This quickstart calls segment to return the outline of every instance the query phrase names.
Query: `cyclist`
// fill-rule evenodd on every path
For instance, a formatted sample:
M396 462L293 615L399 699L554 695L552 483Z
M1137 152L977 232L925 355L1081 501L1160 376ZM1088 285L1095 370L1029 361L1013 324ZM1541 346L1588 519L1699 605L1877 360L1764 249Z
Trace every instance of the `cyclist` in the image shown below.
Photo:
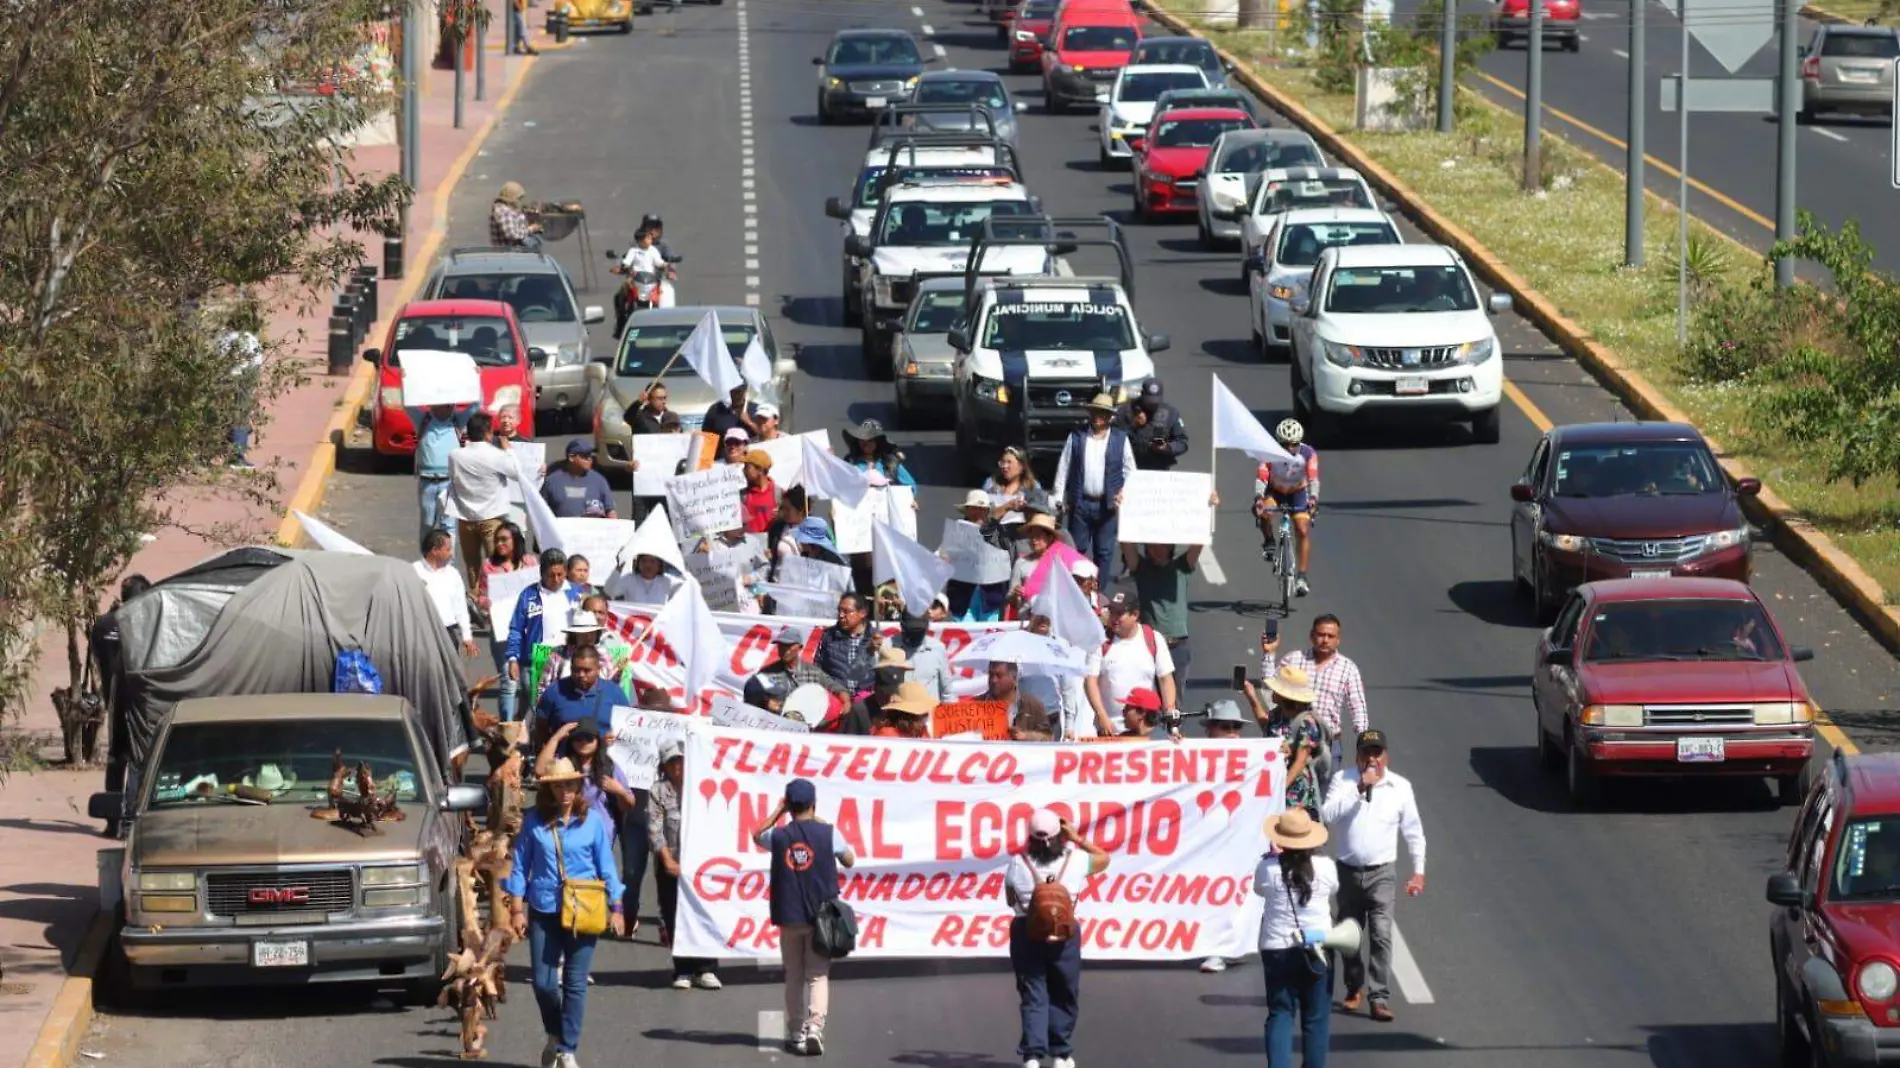
M1291 460L1270 460L1257 465L1255 514L1263 536L1263 554L1271 561L1274 553L1275 508L1283 503L1293 511L1297 562L1296 593L1303 597L1311 593L1307 577L1310 559L1311 523L1318 510L1320 485L1318 455L1313 447L1303 443L1304 429L1297 420L1289 418L1279 422L1274 431L1275 440L1291 455Z

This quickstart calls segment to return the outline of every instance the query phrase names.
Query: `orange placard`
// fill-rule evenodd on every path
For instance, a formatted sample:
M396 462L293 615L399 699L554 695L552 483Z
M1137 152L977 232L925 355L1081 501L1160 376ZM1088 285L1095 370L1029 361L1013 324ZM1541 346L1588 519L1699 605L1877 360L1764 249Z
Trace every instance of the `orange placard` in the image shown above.
M973 732L980 733L985 740L1006 741L1010 740L1008 711L1009 703L1005 701L982 700L939 703L932 715L932 736L940 738Z
M702 431L697 433L699 441L696 455L689 465L692 471L705 471L710 469L719 458L720 450L720 440L718 435Z

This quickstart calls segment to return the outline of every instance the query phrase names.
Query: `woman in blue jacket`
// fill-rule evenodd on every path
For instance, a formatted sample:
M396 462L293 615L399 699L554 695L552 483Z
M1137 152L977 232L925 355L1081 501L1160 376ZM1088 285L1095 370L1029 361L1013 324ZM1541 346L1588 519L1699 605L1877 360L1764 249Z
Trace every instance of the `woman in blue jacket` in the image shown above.
M540 584L520 593L508 630L506 672L510 680L520 680L533 664L534 651L551 625L556 635L564 638L566 623L580 599L580 591L566 581L566 556L559 549L548 549L539 556ZM533 686L519 686L519 693L525 696L521 704L530 707L538 694ZM504 708L499 711L502 718L509 721L518 718L517 708ZM551 624L548 619L550 606L558 611Z
M562 927L562 880L598 880L605 883L610 910L609 928L617 936L624 936L623 886L613 854L613 834L606 816L589 805L582 793L583 775L568 758L560 758L538 779L536 803L514 841L511 868L501 887L511 900L511 925L517 936L526 938L530 947L532 984L547 1040L541 1063L556 1068L579 1068L575 1056L583 1027L588 976L598 936L576 934Z

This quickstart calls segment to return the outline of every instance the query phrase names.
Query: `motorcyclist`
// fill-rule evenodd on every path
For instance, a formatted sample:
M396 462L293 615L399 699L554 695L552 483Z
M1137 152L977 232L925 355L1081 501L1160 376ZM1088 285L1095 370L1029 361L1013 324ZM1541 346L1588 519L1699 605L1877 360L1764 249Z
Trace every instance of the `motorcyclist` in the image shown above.
M1183 420L1178 411L1164 401L1163 385L1158 379L1149 379L1142 387L1138 395L1120 407L1116 416L1117 425L1129 434L1138 470L1172 470L1190 446Z
M654 244L664 259L669 263L675 262L676 258L670 246L665 240L663 234L663 219L656 214L649 214L643 216L639 229L651 231L654 236Z
M633 277L643 273L651 273L670 280L676 278L676 273L666 259L659 245L657 231L643 227L636 233L634 241L618 264L610 269L614 273ZM628 286L624 285L617 289L615 296L616 321L614 336L620 337L634 309L633 298Z
M1290 456L1291 460L1271 460L1263 462L1257 467L1255 489L1255 513L1263 538L1263 555L1272 558L1276 515L1274 510L1282 503L1292 510L1296 545L1297 574L1295 586L1296 595L1304 596L1310 593L1308 577L1311 543L1311 525L1319 506L1319 462L1316 450L1303 442L1304 429L1297 420L1289 418L1279 422L1274 431L1274 438Z

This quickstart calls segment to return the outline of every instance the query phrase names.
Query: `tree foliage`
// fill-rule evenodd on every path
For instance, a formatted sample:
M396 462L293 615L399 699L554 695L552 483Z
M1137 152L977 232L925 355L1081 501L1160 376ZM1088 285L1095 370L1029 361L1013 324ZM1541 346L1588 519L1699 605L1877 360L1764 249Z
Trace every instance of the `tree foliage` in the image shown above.
M265 499L272 476L227 471L229 430L252 422L295 372L266 373L255 390L241 387L223 331L258 323L273 301L326 301L341 274L363 259L359 232L390 233L406 191L396 179L355 174L342 139L388 104L379 86L356 68L369 24L385 14L374 0L65 0L57 4L29 1L0 9L0 227L0 479L0 553L12 566L0 570L0 712L18 709L33 625L65 630L75 686L82 668L76 637L87 632L108 589L145 535L173 522L180 492L207 489Z

